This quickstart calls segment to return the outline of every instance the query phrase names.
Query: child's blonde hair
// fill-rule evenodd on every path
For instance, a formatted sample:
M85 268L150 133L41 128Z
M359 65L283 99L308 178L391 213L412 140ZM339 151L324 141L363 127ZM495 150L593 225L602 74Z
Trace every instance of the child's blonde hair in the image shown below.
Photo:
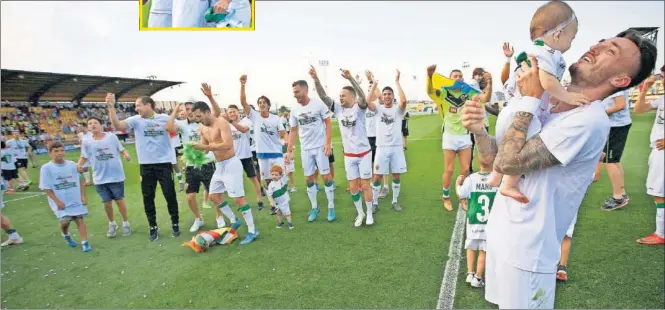
M560 0L553 0L538 8L532 18L530 26L530 36L532 41L540 38L548 32L565 23L574 16L574 12L568 4Z
M273 165L270 169L271 174L272 172L276 172L280 175L283 175L283 168L281 166L277 165Z

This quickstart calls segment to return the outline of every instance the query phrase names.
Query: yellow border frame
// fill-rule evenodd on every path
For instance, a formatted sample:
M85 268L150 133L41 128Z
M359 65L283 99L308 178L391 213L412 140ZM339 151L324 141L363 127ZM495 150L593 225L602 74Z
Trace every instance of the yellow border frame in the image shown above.
M251 27L235 28L221 28L203 27L199 28L195 27L186 27L174 28L156 27L152 28L148 27L142 27L143 23L142 19L143 15L143 7L142 0L138 0L139 8L139 31L255 31L256 22L255 21L255 17L256 1L252 1L251 10L251 16L252 18L251 23Z

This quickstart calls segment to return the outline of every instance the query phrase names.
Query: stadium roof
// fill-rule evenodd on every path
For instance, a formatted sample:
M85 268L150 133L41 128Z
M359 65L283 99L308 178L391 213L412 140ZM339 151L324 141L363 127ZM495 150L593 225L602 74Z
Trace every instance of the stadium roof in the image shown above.
M1 69L1 99L9 101L26 101L30 102L49 101L62 101L103 102L107 93L115 93L117 101L127 102L134 101L140 96L150 96L166 88L184 83L180 82L151 79L140 79L116 77L83 75Z

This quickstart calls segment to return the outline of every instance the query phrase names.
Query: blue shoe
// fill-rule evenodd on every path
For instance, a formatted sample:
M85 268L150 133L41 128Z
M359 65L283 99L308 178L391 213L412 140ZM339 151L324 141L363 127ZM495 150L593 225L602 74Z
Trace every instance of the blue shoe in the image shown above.
M92 249L88 242L86 241L81 243L82 247L82 251L84 252L88 252L92 251Z
M335 213L335 209L333 208L329 208L328 211L328 221L330 222L334 221L336 217Z
M315 208L317 209L312 209L309 215L308 220L309 222L313 222L316 218L319 212L319 208Z
M64 238L68 246L72 247L76 247L77 245L75 241L70 237L72 236L64 236Z
M246 237L243 241L240 242L240 245L245 245L250 243L254 241L259 236L259 232L257 230L257 232L253 234L254 233L248 233Z

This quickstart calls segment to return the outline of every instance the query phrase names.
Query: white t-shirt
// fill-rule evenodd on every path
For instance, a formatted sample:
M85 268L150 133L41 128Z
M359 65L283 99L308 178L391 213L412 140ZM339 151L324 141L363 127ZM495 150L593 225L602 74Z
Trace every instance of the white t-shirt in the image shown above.
M401 127L403 117L405 112L400 108L398 104L393 104L389 109L384 105L376 105L376 116L377 128L376 147L403 146L403 141Z
M92 132L88 131L87 133L80 132L77 134L79 141L80 144L82 144L86 138L87 139L88 139L92 137Z
M344 153L359 154L370 150L369 141L366 132L365 118L366 116L366 109L360 108L358 104L354 104L351 108L344 108L337 102L333 101L333 111L338 121L340 131Z
M20 159L26 159L27 157L27 148L29 145L27 141L22 139L11 139L5 142L8 148L12 150L13 153L15 158Z
M283 125L285 130L288 132L290 132L290 126L288 118L281 116L280 117L280 121Z
M86 208L81 199L81 190L80 177L77 168L77 164L72 161L66 160L61 164L57 164L51 161L42 166L40 172L40 181L39 188L43 190L52 190L57 198L65 204L65 209L59 210L55 202L48 197L48 203L55 215L59 218L66 216L75 216L84 215L88 213Z
M251 124L249 132L250 146L250 151L252 152L256 152L256 142L254 138L254 126L252 125Z
M285 130L278 116L271 114L266 118L262 117L260 113L250 108L249 120L253 126L254 138L256 145L256 153L282 154L282 145L280 141L280 132Z
M628 90L624 90L613 94L606 98L602 102L606 110L607 109L612 108L615 104L615 98L616 98L622 95L626 103L624 109L621 110L609 115L611 127L620 127L625 126L631 124L631 119L629 107L629 94Z
M567 68L566 62L561 52L545 45L543 46L534 44L526 51L527 55L535 57L537 60L539 69L544 71L556 77L560 82L563 77ZM506 100L510 100L514 97L521 97L521 94L516 84L516 73L513 71L504 85L506 96ZM542 102L549 102L549 95L547 92L542 95Z
M125 180L125 176L120 156L120 152L125 150L116 135L108 133L104 133L102 139L97 140L92 137L85 139L81 147L81 157L88 160L93 170L93 180L95 184L103 184L121 182Z
M375 112L370 110L371 109L366 109L365 112L365 122L366 132L368 137L376 137L376 120L375 116L376 114Z
M655 147L657 141L665 138L665 115L664 96L660 96L659 98L651 102L651 106L656 109L657 109L656 114L656 118L655 118L650 137L651 147Z
M592 176L604 147L610 128L610 123L601 101L595 101L591 105L560 113L549 114L546 118L539 136L549 151L557 158L561 165L535 171L525 175L519 182L519 190L531 201L527 204L522 204L515 200L497 193L487 226L488 248L496 258L517 268L531 272L546 273L555 273L560 256L560 245L578 210L588 188L592 181ZM522 100L537 108L540 100L529 97L514 100L508 106L516 104L515 100Z
M283 205L289 202L290 198L288 188L288 184L285 180L285 177L277 181L271 180L270 184L268 185L267 194L271 196L277 205Z
M1 169L4 170L15 170L17 169L15 164L16 162L16 158L13 151L8 147L6 148L1 150Z
M240 131L234 126L230 124L231 131L233 139L234 148L236 156L240 159L250 158L252 155L250 148L249 135L249 130L244 133ZM238 123L242 125L247 126L248 128L252 126L252 122L246 118L242 118Z
M196 122L190 122L187 120L175 120L176 126L181 139L180 139L182 143L188 143L190 142L197 143L201 141L200 127L200 123Z
M139 115L135 115L126 119L128 130L133 130L135 134L136 143L136 149L139 164L144 164L171 163L176 161L175 155L168 133L165 128L166 123L170 117L164 114L156 114L151 118L143 118Z
M308 104L304 106L297 104L291 111L290 123L291 127L298 127L298 132L302 150L309 150L319 148L324 146L326 139L326 130L324 120L329 118L329 109L320 99L311 98Z

